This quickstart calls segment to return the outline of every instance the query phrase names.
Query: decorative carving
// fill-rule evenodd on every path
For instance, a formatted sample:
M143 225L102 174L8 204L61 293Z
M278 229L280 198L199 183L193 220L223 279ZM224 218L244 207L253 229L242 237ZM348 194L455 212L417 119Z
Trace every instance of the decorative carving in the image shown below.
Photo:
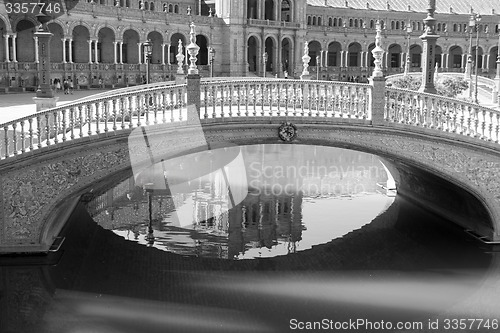
M280 126L278 130L278 134L281 140L287 142L293 141L296 138L297 134L297 129L295 125L289 122L285 122Z

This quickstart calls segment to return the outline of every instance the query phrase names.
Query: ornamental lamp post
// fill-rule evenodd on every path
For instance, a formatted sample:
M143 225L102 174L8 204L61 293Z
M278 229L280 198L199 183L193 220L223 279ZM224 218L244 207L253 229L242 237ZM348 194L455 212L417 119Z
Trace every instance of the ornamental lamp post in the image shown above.
M213 77L214 73L214 69L213 64L215 57L216 52L214 48L210 47L209 47L210 65L210 77Z
M474 95L474 103L479 104L478 97L478 63L479 57L478 59L479 53L478 54L479 44L479 23L481 20L481 15L479 14L475 14L471 15L471 20L469 24L470 27L472 23L476 30L476 37L475 58L475 74Z
M263 76L265 79L266 75L268 55L267 52L264 52L263 55Z
M404 75L406 76L409 74L410 70L411 61L410 52L410 45L412 29L410 22L408 22L406 27L407 37L407 49L406 60L405 64Z
M474 14L472 12L469 21L469 45L468 49L467 62L464 74L464 80L469 80L471 86L471 82L472 78L471 76L472 70L472 35L475 24ZM469 90L471 91L470 87Z
M151 40L149 39L143 44L144 46L144 52L146 60L146 84L149 84L150 82L150 67L152 52L153 44Z

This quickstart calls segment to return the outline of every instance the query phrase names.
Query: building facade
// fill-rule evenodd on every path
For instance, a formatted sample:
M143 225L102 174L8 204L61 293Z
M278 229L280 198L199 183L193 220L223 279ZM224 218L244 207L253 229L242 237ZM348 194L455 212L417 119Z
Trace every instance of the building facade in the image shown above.
M209 76L212 68L215 76L260 76L297 77L301 75L304 41L308 41L311 74L321 79L366 81L373 67L374 36L377 21L381 23L385 54L383 64L386 75L403 72L407 61L411 71L420 71L422 48L420 37L424 30L423 20L426 16L427 2L418 0L409 4L392 1L369 0L365 2L348 0L241 0L106 0L52 2L51 20L47 26L53 35L50 44L52 79L71 78L79 88L134 85L145 83L147 62L143 44L150 39L153 45L150 63L150 77L152 82L174 79L178 68L177 53L185 54L184 67L188 61L185 47L189 42L190 22L196 24L196 42L201 47L197 62L202 76ZM437 4L436 14L438 39L435 59L440 71L464 72L469 52L474 60L477 51L479 73L493 78L496 72L499 42L500 4L497 0L485 0L472 9L455 0L448 0ZM38 24L33 8L24 8L25 1L11 0L0 7L0 90L34 90L37 85L38 45L35 34ZM477 31L472 31L469 26L471 10L482 15ZM480 41L476 52L476 38Z

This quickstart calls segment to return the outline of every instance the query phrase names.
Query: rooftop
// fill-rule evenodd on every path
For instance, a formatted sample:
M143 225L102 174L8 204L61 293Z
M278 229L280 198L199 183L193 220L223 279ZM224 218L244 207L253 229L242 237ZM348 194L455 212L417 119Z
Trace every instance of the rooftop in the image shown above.
M384 10L403 11L425 12L428 5L428 0L340 0L307 0L307 4L311 6L360 9ZM468 0L438 0L436 3L436 13L447 13L466 14L470 13L471 7L473 8L475 13L479 13L483 15L499 15L500 21L500 0L488 0L474 1L473 5Z

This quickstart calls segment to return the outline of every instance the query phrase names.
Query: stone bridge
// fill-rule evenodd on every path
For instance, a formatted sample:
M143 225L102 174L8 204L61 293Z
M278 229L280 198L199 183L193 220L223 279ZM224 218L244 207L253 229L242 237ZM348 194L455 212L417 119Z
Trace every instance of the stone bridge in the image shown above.
M268 143L320 145L347 148L375 154L384 159L396 180L398 193L413 199L433 211L443 215L487 241L500 241L500 148L499 144L500 112L477 105L424 93L385 87L385 78L374 78L370 84L272 79L222 79L215 81L203 81L196 75L188 75L185 84L165 83L113 91L108 94L51 109L2 125L0 172L0 252L47 252L83 194L97 191L116 181L117 175L127 171L132 175L131 161L150 163L130 141L130 135L139 131L145 134L148 148L155 150L155 158L166 159L188 153L225 146ZM288 131L280 131L286 123Z

